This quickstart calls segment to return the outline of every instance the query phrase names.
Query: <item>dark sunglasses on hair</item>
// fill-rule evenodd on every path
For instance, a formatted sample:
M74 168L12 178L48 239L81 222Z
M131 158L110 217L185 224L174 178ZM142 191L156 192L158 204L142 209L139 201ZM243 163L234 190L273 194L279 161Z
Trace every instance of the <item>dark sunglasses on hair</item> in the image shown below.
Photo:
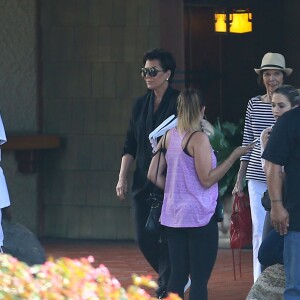
M154 67L150 67L152 68L141 68L141 75L143 78L147 76L148 74L151 77L155 77L157 76L159 72L163 72L163 70L158 70Z

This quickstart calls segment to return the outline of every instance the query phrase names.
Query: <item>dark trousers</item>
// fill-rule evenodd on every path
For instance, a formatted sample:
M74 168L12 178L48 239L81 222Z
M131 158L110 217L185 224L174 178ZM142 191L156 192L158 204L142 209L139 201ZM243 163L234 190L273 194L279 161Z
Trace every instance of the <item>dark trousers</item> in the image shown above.
M218 228L215 216L213 216L209 223L205 226L201 227L185 228L174 228L166 227L167 238L169 247L171 266L171 273L168 288L168 292L177 293L184 300L184 287L190 274L191 280L191 285L189 295L189 300L206 300L208 296L207 287L208 281L211 275L216 259L218 247Z
M272 229L266 236L263 240L260 246L258 254L258 259L261 264L266 268L267 267L278 263L283 264L284 239L284 238L283 234L282 236L277 232L273 229Z
M284 237L275 231L271 223L270 212L267 210L264 225L262 240L258 253L258 259L262 266L262 272L268 267L277 263L283 264Z
M159 287L157 291L157 295L159 296L166 290L170 274L170 262L169 258L168 245L166 241L164 230L163 227L159 234L150 234L145 230L145 226L150 210L150 203L147 203L146 200L150 193L145 193L147 194L134 198L134 209L135 223L137 238L137 242L140 249L144 256L148 262L152 267L159 275L158 282Z

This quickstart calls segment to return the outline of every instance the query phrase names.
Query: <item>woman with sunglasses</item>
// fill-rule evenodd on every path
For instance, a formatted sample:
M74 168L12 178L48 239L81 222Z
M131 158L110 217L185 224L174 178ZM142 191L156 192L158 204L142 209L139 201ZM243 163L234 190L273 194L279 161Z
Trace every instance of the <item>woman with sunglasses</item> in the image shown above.
M148 91L146 94L138 98L134 103L124 145L118 182L116 188L116 193L120 200L124 201L128 190L128 184L127 177L130 167L134 161L136 166L133 177L131 193L133 200L133 204L135 220L135 224L138 246L149 263L159 275L158 282L159 286L157 293L158 298L162 297L165 292L169 277L170 269L169 259L167 246L162 233L156 235L145 232L145 226L150 210L150 206L146 200L153 189L153 185L147 180L147 174L152 156L152 148L148 138L149 134L166 119L170 116L176 114L176 100L179 92L171 87L170 84L174 76L176 65L175 59L171 53L163 49L153 49L145 53L143 57L143 66L141 70L141 76L144 80ZM163 195L163 190L158 192Z

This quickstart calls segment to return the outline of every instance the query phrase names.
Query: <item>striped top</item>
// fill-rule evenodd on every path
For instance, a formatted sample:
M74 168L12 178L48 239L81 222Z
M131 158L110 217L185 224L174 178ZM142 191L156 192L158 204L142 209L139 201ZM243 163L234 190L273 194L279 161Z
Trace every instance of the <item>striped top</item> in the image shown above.
M266 177L264 172L262 168L261 159L261 153L260 136L262 131L266 128L271 126L275 123L275 119L272 113L272 104L261 101L261 96L256 96L258 97L251 98L248 103L246 113L244 130L243 139L243 146L244 146L250 143L256 138L260 139L259 140L252 151L241 157L241 161L249 161L246 174L246 180L254 179L259 181L266 182Z
M167 172L163 203L160 221L162 225L175 228L192 227L197 227L204 226L208 224L215 211L218 194L218 185L217 183L208 188L203 187L199 179L196 171L194 158L186 154L182 148L182 142L184 135L180 135L175 127L169 131L170 135L169 145L165 156L167 164ZM216 158L211 148L212 168L216 168Z

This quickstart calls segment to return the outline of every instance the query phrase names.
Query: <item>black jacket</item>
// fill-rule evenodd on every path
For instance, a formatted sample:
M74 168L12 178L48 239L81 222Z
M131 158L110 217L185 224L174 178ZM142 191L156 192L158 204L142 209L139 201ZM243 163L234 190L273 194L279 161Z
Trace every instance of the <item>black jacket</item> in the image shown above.
M180 92L169 86L164 95L158 108L155 113L153 113L154 103L154 92L150 91L142 97L138 98L134 104L123 150L123 154L130 154L136 159L136 167L133 178L132 189L132 193L133 197L138 197L139 194L143 194L150 192L153 187L151 183L147 180L147 175L152 156L152 149L148 137L151 132L167 118L173 114L177 115L177 98Z

